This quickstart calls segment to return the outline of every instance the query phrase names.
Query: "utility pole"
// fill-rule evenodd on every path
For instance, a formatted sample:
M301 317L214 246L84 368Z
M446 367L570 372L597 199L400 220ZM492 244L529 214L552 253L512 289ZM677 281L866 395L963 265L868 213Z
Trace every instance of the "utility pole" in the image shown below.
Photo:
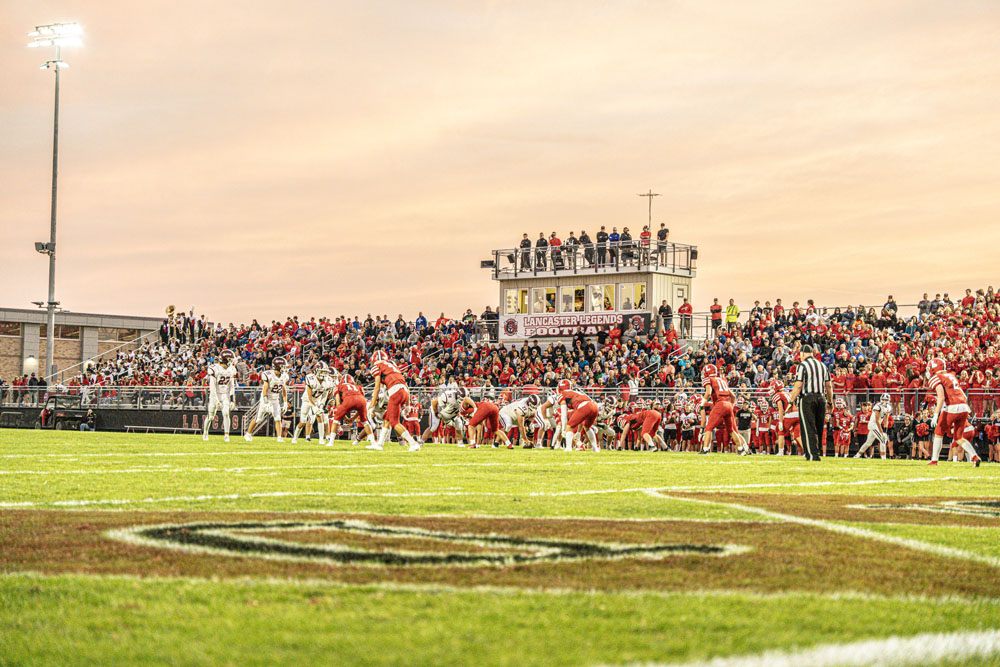
M660 193L653 193L651 189L646 193L640 194L637 196L648 198L649 207L648 212L648 224L651 230L652 225L651 218L651 213L652 201L653 197L660 196Z

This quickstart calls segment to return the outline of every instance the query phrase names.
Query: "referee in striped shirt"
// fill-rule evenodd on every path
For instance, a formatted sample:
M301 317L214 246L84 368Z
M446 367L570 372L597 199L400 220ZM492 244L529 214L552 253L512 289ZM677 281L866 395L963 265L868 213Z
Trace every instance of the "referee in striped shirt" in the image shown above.
M826 403L833 400L832 382L827 367L813 356L813 348L804 344L800 349L798 366L793 390L790 396L790 403L798 405L800 428L806 459L812 461L819 461L822 447L821 431L825 426Z

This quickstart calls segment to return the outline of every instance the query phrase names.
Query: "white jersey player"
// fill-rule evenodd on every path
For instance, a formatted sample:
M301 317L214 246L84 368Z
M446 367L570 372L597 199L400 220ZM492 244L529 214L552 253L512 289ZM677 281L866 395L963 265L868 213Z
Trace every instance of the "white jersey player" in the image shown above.
M534 447L547 446L544 440L546 433L550 430L554 431L551 443L558 443L562 432L562 420L559 414L559 394L555 392L550 392L537 408L534 422L535 430Z
M274 422L278 442L284 442L281 433L281 418L287 403L287 388L289 377L285 370L288 362L282 357L276 357L272 363L272 368L264 371L261 380L261 394L256 415L248 426L245 437L248 442L252 440L252 435L258 425L263 421L266 416L270 415Z
M594 426L592 427L595 437L601 437L607 442L614 442L616 436L613 425L616 413L617 401L613 396L610 396L602 402L598 402L599 411L597 419Z
M874 405L868 423L868 436L854 458L860 458L877 440L882 460L886 458L888 435L885 430L888 419L892 411L891 400L889 394L883 393L880 398L880 402Z
M208 413L204 423L203 432L203 440L208 441L209 427L217 412L221 409L225 436L225 442L229 442L230 424L230 413L234 397L237 372L234 362L234 354L230 349L225 349L220 352L217 362L210 365L207 372L209 382Z
M529 441L527 435L527 427L525 420L533 417L540 402L538 395L530 394L505 405L499 410L499 428L506 432L515 427L518 427L518 437L523 447Z
M420 438L421 443L428 441L438 429L441 424L455 426L456 434L464 431L460 414L463 399L469 396L468 388L455 386L446 386L441 393L431 399L431 409L429 415L429 425Z
M328 365L324 362L320 361L312 373L307 373L300 409L299 421L293 434L291 442L295 444L304 425L307 442L311 442L312 427L314 422L318 422L318 432L320 441L324 441L326 421L326 405L333 391L338 383L332 378Z

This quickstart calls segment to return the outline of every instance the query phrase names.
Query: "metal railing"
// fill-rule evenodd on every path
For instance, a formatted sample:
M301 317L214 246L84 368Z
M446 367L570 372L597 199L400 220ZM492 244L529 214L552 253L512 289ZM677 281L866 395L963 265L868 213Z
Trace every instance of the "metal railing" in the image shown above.
M542 247L498 249L492 251L494 260L493 279L527 276L589 273L608 273L664 269L674 273L693 275L698 255L697 246L669 242L661 243L654 239L649 244L638 238L628 242L578 244Z

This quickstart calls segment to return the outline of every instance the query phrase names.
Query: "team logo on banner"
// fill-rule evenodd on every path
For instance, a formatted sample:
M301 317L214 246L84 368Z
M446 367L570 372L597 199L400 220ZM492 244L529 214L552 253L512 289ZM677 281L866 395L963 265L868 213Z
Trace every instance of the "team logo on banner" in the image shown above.
M518 331L518 326L516 318L507 318L504 323L504 329L505 335L510 336L515 336Z

